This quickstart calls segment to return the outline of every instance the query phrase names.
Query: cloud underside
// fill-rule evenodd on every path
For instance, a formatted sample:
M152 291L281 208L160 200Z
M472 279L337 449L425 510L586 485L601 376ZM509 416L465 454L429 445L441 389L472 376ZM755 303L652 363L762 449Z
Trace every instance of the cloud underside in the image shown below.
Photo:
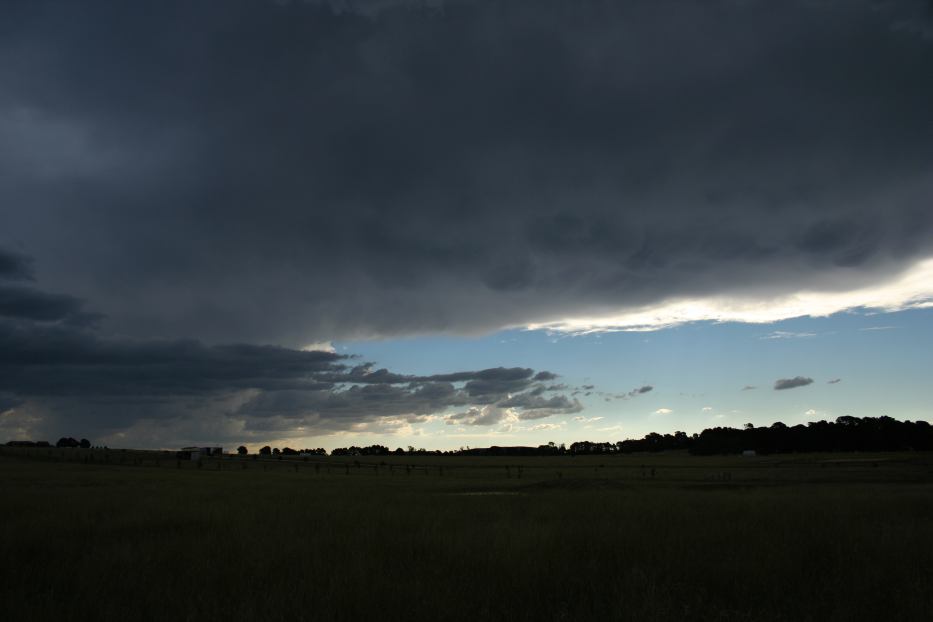
M37 436L61 434L63 430L117 441L129 434L137 446L172 446L185 438L241 441L281 437L316 436L373 427L374 433L413 432L412 427L446 415L451 423L461 419L455 409L483 410L485 420L463 422L475 424L539 419L582 411L581 402L562 393L566 386L551 382L558 377L550 371L516 367L422 375L399 374L327 349L316 350L242 344L208 345L196 340L159 340L101 336L93 325L73 321L74 312L83 312L83 302L30 289L29 305L4 304L0 287L0 435Z
M36 257L33 265L14 255L0 257L0 272L23 281L35 273L50 289L93 301L107 331L130 335L303 344L334 339L440 332L465 334L521 325L569 331L646 330L697 320L760 322L867 307L889 310L928 305L931 297L933 145L933 44L922 2L856 0L563 2L471 0L452 2L199 2L164 0L146 11L112 0L66 3L34 0L4 4L0 56L0 218L0 243ZM33 290L17 284L23 314Z
M195 437L207 435L218 440L322 435L374 426L373 431L385 433L447 415L453 423L463 418L452 410L463 408L495 414L496 420L530 420L581 411L581 403L558 392L561 386L544 384L541 380L555 375L526 368L497 368L421 376L397 374L365 364L352 365L349 357L330 352L244 345L208 346L196 341L147 341L99 338L87 329L56 323L51 325L0 321L0 410L7 414L6 428L27 418L37 430L79 429L113 438L131 431L138 444L158 444L141 429L168 443L169 428L188 429Z

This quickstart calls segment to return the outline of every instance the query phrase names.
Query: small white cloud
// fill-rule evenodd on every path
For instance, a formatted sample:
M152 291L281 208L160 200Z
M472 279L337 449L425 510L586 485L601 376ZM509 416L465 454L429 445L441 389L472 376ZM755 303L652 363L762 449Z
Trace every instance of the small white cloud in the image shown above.
M802 338L816 337L816 333L781 331L774 331L759 338L767 341L768 340Z
M668 408L659 408L653 413L659 415L665 415L670 414L674 411L673 410Z
M710 412L714 410L713 407L709 406L705 406L701 408L702 412Z
M807 416L816 416L820 413L814 409L808 409L804 414Z
M335 353L336 351L332 343L328 341L318 342L310 343L305 345L300 348L303 351L321 351L326 352Z
M622 430L623 426L621 424L617 424L617 425L600 428L595 431L602 432L613 432Z

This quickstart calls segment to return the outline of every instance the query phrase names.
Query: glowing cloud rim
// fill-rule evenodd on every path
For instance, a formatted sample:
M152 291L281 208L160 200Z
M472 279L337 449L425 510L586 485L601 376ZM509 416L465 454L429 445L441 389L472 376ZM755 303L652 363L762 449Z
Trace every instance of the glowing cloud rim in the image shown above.
M869 312L893 312L911 309L933 308L933 257L919 262L889 281L842 292L806 291L770 298L715 297L669 300L657 305L638 308L612 315L566 318L549 322L526 325L526 330L543 330L580 335L603 332L648 332L701 321L765 324L798 317L826 317L837 313L859 309Z

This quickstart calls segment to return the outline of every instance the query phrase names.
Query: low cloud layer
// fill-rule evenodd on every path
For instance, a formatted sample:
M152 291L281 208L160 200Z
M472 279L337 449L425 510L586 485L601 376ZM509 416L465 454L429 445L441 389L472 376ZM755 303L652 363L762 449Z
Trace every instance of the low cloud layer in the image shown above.
M73 322L71 313L51 303L49 313L27 312L14 305L0 305L0 436L52 438L62 434L78 434L115 443L128 440L137 446L173 446L189 439L239 442L301 436L317 436L372 427L378 433L387 433L447 415L456 422L460 417L450 411L462 408L502 420L533 420L582 411L580 402L562 393L564 386L551 383L557 376L551 372L518 367L504 367L428 375L398 374L335 352L242 344L210 345L197 340L161 340L103 336L91 326ZM84 309L83 301L37 291L39 300L72 301L75 309ZM478 425L486 422L472 415L465 423Z
M933 123L933 40L927 3L911 0L764 0L498 1L494 0L317 2L162 0L143 10L122 0L10 0L0 10L0 223L0 245L37 258L32 265L13 254L0 255L0 274L19 280L0 293L8 311L24 319L70 318L88 324L74 298L43 298L24 281L34 274L50 289L93 300L105 331L133 337L300 344L333 339L438 332L467 333L530 325L573 331L650 329L692 320L766 321L865 305L898 308L926 303L933 293L923 259L933 255Z
M795 376L797 377L776 380L774 384L774 390L786 390L809 385L814 382L812 378L800 376Z

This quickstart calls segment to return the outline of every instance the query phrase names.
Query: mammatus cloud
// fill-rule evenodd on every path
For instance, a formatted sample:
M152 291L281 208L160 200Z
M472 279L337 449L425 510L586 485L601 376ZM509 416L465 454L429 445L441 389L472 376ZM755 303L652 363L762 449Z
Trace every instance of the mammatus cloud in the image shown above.
M778 379L774 384L774 390L786 390L809 385L813 383L813 379L808 377L796 376L797 377L786 379Z
M656 329L692 321L761 322L861 308L892 310L928 305L933 297L933 154L932 42L922 4L910 0L578 1L499 0L314 2L259 0L214 3L162 0L146 11L118 0L4 2L0 46L0 243L25 249L37 259L33 267L0 257L0 273L23 279L34 272L50 288L93 301L106 331L137 337L187 337L214 344L239 340L295 346L324 340L438 332L467 334L519 325L573 332ZM69 300L31 300L37 292L21 286L2 294L20 315L81 313Z

